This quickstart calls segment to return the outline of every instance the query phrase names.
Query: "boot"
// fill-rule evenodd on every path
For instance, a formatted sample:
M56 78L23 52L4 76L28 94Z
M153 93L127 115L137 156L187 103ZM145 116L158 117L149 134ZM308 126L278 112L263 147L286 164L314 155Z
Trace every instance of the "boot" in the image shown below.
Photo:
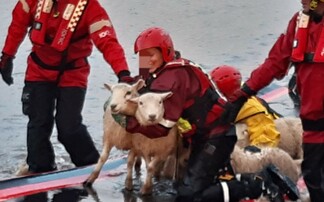
M299 199L299 193L297 187L288 177L281 174L280 173L277 167L276 167L272 164L270 164L257 175L256 177L260 177L263 181L263 194L267 196L268 197L270 201L284 201L284 199L283 195L286 194L290 200L295 201Z
M266 169L272 180L280 189L282 193L286 194L289 199L293 201L295 201L299 199L299 191L295 183L288 177L280 173L278 168L272 164L270 164Z
M285 201L283 195L280 191L278 185L274 184L271 178L266 169L265 169L260 172L261 173L253 174L242 174L240 181L241 181L245 184L244 189L240 189L236 189L234 195L242 196L242 192L241 194L238 193L243 191L244 190L243 193L250 199L256 199L263 195L263 196L267 197L270 202L283 202Z

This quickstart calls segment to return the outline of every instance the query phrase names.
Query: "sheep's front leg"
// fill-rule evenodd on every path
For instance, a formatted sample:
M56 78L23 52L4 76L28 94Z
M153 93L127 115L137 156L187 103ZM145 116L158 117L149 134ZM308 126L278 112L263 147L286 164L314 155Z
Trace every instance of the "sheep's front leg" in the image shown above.
M161 162L161 158L157 157L152 157L152 158L147 165L147 173L145 181L141 188L140 193L143 195L147 195L152 193L153 188L153 184L152 179L154 175L155 169L159 167L159 165Z
M105 143L104 146L103 151L101 153L100 158L99 158L97 163L92 173L91 174L84 183L87 186L91 186L93 183L98 177L103 166L108 159L112 145L108 144L110 143Z
M132 177L133 173L133 168L135 161L136 153L131 149L128 154L127 165L127 174L125 182L125 188L128 190L132 190L133 188L133 181Z

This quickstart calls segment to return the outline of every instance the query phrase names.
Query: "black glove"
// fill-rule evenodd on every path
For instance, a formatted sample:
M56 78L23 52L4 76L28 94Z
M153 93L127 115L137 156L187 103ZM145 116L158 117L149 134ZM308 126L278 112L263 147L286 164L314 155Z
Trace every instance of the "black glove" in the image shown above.
M13 61L14 57L2 52L2 56L0 58L0 72L5 83L7 83L9 85L13 84L12 72L13 70Z
M228 101L233 103L238 100L240 99L244 99L246 100L251 96L256 94L256 92L249 87L245 82L241 88L236 90L228 99Z
M133 83L135 82L135 78L134 78L130 76L130 72L127 70L123 70L119 72L118 75L118 80L119 84L121 82L129 83Z
M256 92L252 90L245 84L241 88L235 91L232 96L231 95L228 99L229 102L225 104L225 110L221 118L222 119L222 123L234 123L237 116L242 107L249 97L256 94Z
M221 123L224 124L234 123L239 112L246 101L247 99L246 97L242 97L231 103L232 102L227 102L225 105L225 109L222 115L221 116Z

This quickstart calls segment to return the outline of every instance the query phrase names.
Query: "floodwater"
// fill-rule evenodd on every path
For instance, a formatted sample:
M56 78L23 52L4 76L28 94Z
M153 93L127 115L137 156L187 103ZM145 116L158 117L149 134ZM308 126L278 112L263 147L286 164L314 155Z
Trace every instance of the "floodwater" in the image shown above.
M143 30L152 26L160 26L168 30L173 38L175 46L181 53L183 57L190 59L205 66L207 72L214 66L224 64L236 66L242 71L244 78L248 77L250 71L257 67L265 58L272 45L280 33L284 32L289 19L301 8L299 0L273 0L269 1L257 0L242 0L238 1L216 0L191 1L183 0L172 1L168 0L161 1L149 0L113 0L109 1L101 0L102 5L107 9L120 41L123 47L133 75L138 73L137 57L133 52L133 44L138 34ZM18 166L26 158L26 131L27 117L22 115L20 98L24 79L24 73L26 66L26 59L31 47L28 38L22 43L14 61L14 84L9 87L1 80L0 85L0 158L1 162L0 169L0 179L12 177ZM94 48L94 52L89 59L92 69L89 79L89 84L86 101L83 112L84 122L87 126L99 150L102 148L102 126L103 104L109 95L108 91L103 88L103 84L118 82L110 67L102 58L101 54ZM0 15L1 19L0 30L0 48L4 43L8 26L11 20L11 13L16 1L7 1L0 5ZM61 144L57 142L56 132L54 130L52 140L56 153L57 163L61 169L72 167L69 157ZM288 115L293 114L291 101L287 98L282 102L270 103L276 109L280 109L281 114ZM111 155L116 157L123 154L118 151L114 150ZM287 79L277 82L280 85L287 85Z

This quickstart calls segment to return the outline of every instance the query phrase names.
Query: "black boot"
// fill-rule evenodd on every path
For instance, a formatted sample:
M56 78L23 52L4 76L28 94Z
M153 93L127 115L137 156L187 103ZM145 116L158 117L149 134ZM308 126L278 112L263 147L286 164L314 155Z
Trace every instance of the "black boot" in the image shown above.
M289 199L294 201L299 199L299 192L296 185L286 176L282 175L279 171L278 168L271 164L268 166L259 173L258 177L261 177L264 183L263 184L263 194L267 196L268 197L270 201L280 201L284 202L283 194L287 195Z
M287 195L290 200L295 201L299 199L299 191L295 183L288 177L280 173L278 168L272 164L271 164L266 168L273 182L274 183L280 188L281 192Z
M262 195L266 197L272 202L284 202L284 198L282 193L280 191L278 186L272 182L271 178L266 169L265 169L260 172L261 173L253 174L242 174L240 181L244 183L244 190L245 196L251 199L256 199L260 197ZM240 189L236 189L235 193L236 192L239 192ZM238 193L236 193L236 195L241 195ZM241 189L241 193L242 191L243 189Z

